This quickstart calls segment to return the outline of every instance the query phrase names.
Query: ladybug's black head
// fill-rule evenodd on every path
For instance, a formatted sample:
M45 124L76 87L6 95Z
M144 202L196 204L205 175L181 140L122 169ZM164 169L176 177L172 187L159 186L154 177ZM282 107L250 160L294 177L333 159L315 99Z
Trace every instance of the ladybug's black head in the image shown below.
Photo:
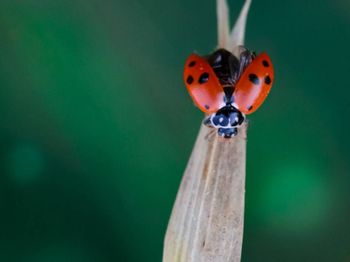
M243 114L237 109L231 105L229 104L220 109L214 114L207 118L204 122L204 124L217 128L218 128L218 134L221 136L228 138L236 135L237 133L237 127L239 127L243 122L245 118Z
M211 122L214 127L221 128L236 127L240 125L241 125L244 120L244 117L242 113L237 109L231 105L226 105L220 109L214 114L211 117Z

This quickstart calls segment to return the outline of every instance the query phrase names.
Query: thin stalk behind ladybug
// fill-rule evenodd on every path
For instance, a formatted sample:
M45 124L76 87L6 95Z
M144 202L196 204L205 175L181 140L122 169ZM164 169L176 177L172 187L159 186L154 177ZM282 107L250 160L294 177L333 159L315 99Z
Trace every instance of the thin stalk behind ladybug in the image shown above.
M272 86L274 78L274 72L272 63L270 57L265 53L257 55L241 45L239 58L223 48L219 49L207 56L200 56L192 53L185 62L184 79L186 87L196 106L202 111L209 116L204 120L204 124L218 129L218 134L223 137L230 138L238 134L238 129L245 120L245 115L251 114L259 108L266 98Z

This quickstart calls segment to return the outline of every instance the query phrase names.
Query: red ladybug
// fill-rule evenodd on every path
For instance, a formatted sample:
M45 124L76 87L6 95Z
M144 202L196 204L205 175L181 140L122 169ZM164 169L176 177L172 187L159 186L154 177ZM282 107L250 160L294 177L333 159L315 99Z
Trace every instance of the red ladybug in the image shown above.
M202 57L192 53L185 62L184 79L187 89L195 104L200 110L209 115L204 121L206 125L218 128L218 135L229 138L237 134L237 128L243 123L246 114L251 114L259 108L267 96L272 86L274 78L274 72L272 63L269 56L265 53L256 56L255 53L243 48L239 58L238 58L228 51L224 49L220 49L208 56Z

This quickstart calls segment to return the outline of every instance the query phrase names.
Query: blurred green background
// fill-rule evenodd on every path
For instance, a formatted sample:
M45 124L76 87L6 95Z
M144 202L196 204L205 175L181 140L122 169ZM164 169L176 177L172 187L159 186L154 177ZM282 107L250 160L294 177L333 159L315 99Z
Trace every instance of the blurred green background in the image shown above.
M193 106L182 81L183 62L194 49L201 54L211 53L216 46L216 18L215 1L109 0L38 1L0 0L0 221L0 261L31 262L100 261L161 261L163 237L179 183L202 119L202 113ZM244 262L270 261L350 261L350 191L349 86L350 2L346 0L272 1L253 0L248 22L246 46L258 52L267 51L274 62L276 79L272 92L260 110L250 117L247 166L246 216L243 255ZM243 0L230 0L232 21L241 7Z

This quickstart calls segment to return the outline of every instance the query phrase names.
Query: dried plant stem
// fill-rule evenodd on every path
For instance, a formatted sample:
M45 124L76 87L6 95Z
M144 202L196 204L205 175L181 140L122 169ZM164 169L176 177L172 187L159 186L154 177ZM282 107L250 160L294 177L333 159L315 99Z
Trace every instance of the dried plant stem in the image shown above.
M246 1L241 11L231 32L230 36L230 40L229 47L231 47L230 51L234 53L237 57L239 55L238 51L234 48L244 44L245 32L247 18L249 10L251 4L251 0L246 0Z
M221 138L214 134L212 129L202 126L184 175L173 210L166 234L163 262L224 261L240 261L242 245L244 207L246 148L246 124L240 130L239 135L231 139Z
M226 0L217 0L217 15L218 19L217 23L218 29L218 47L224 48L228 46L229 44L230 35L229 28L229 11Z
M239 130L238 136L228 139L219 137L214 130L202 125L195 144L177 195L166 234L164 246L163 262L239 262L241 258L243 232L244 210L245 178L246 150L246 122ZM218 26L218 47L227 49L239 57L240 49L237 45L243 45L246 21L251 0L246 1L230 34L229 28L228 10L226 0L217 0Z

